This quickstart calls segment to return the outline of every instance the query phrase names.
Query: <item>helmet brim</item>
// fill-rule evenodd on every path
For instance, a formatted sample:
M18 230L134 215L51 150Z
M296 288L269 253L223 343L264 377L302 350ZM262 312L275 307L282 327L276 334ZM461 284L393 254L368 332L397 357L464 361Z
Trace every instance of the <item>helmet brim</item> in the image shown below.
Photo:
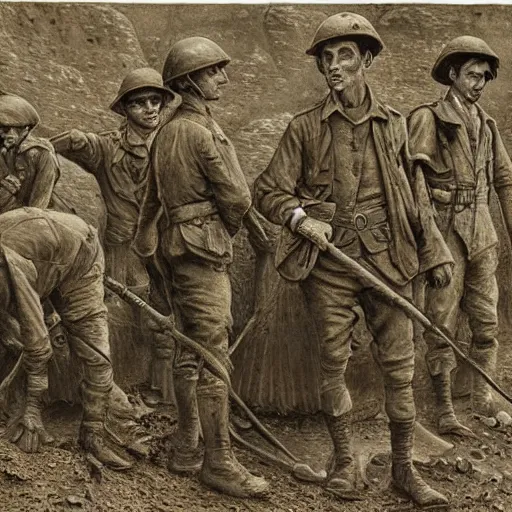
M309 48L305 53L311 56L319 56L323 47L330 42L345 40L348 41L354 41L359 45L364 41L374 58L383 50L384 46L381 41L369 35L363 35L359 33L355 33L353 34L347 34L342 36L330 37L316 41L314 45Z
M122 106L122 102L125 97L129 94L135 91L145 89L153 89L163 93L164 97L163 101L162 106L164 106L175 98L175 93L170 89L168 87L149 84L148 85L136 86L125 91L117 96L114 100L109 107L112 111L120 115L125 115L124 110Z
M224 67L231 62L231 58L220 59L220 60L216 59L206 64L202 64L196 67L192 67L191 69L187 69L187 71L167 78L165 76L165 69L163 73L164 77L164 83L169 86L173 81L177 79L198 71L209 68L209 67L216 66Z
M477 58L489 62L491 69L492 79L496 79L499 66L499 59L486 54L473 52L466 52L460 51L442 57L437 60L432 69L431 74L432 78L437 82L443 85L450 86L452 85L452 81L449 76L450 69L454 63L462 57L464 57L468 60L472 58Z

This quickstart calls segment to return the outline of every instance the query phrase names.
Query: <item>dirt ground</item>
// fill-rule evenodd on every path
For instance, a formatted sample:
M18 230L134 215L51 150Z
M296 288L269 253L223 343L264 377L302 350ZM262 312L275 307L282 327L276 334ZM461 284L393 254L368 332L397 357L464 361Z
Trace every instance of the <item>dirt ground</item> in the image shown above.
M235 448L238 458L256 474L264 476L271 483L271 490L264 500L244 500L227 497L204 487L195 476L173 476L166 469L166 452L169 446L169 437L176 425L176 414L172 406L148 410L138 421L139 430L150 435L148 458L137 461L133 469L121 474L108 470L94 471L78 448L76 440L81 409L57 402L46 410L47 428L57 440L54 446L45 447L41 453L25 454L4 439L0 439L0 510L7 512L47 512L71 510L116 512L227 511L274 511L293 512L306 511L387 512L415 510L414 506L389 486L389 445L385 419L381 416L354 424L354 445L360 470L359 481L361 500L348 502L331 495L319 485L300 482L283 470L262 461L244 449ZM476 433L476 439L462 440L452 437L446 438L454 447L445 452L427 438L417 435L415 458L422 475L433 486L451 498L451 511L499 512L512 510L512 427L490 427L470 414L468 399L456 401L458 416ZM319 416L263 417L263 421L290 450L316 470L325 467L331 449L328 435ZM507 390L512 388L512 355L507 354L502 366L500 381ZM425 427L433 430L432 411L419 405L419 419ZM241 434L254 443L265 445L254 431ZM140 400L136 391L131 397Z

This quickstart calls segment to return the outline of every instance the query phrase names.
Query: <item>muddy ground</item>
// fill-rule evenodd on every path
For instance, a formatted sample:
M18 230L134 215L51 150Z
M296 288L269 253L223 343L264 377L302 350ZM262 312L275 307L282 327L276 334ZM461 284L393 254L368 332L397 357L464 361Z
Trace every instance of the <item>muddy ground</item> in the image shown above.
M166 453L176 421L176 414L172 406L149 410L137 421L140 431L152 437L148 442L149 454L146 459L136 461L134 468L124 473L118 473L108 470L94 471L78 448L76 440L81 407L57 403L46 410L47 429L57 438L56 443L37 454L25 454L5 440L0 440L0 510L7 512L47 512L71 510L78 511L110 512L233 511L274 511L293 512L306 511L387 512L415 510L411 503L389 486L389 446L385 419L381 416L354 424L354 445L360 468L367 468L360 475L361 501L348 502L331 495L319 485L299 482L283 470L264 462L244 449L236 448L237 457L256 474L264 476L271 484L271 490L265 499L248 501L224 496L203 486L195 476L172 476L166 469ZM445 448L418 434L415 453L421 473L430 484L451 498L451 511L499 512L512 510L512 427L499 426L492 428L470 414L468 399L456 401L458 416L476 433L476 439L462 440L452 437L444 438L454 446L445 452ZM267 416L262 420L290 450L316 470L323 469L331 451L328 435L319 416L292 415L287 417ZM500 380L506 389L512 389L512 354L503 362ZM418 404L419 419L424 426L433 430L432 409ZM249 441L265 445L252 430L242 434ZM136 403L140 403L139 391L134 391L131 396Z

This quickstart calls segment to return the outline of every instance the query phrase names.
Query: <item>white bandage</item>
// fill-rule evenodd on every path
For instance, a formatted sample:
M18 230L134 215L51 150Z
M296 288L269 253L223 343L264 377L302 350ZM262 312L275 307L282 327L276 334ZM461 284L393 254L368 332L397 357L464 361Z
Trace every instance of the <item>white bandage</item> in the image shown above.
M289 222L290 228L292 232L295 232L297 227L299 223L303 218L307 216L306 212L304 211L302 207L296 207L292 212Z

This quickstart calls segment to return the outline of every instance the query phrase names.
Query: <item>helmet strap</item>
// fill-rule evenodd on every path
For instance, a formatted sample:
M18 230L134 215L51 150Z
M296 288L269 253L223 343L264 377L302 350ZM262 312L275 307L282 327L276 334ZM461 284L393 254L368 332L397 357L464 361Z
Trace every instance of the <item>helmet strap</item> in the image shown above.
M187 73L186 77L187 81L191 86L196 93L204 100L206 100L206 98L201 88L191 79L189 74Z

